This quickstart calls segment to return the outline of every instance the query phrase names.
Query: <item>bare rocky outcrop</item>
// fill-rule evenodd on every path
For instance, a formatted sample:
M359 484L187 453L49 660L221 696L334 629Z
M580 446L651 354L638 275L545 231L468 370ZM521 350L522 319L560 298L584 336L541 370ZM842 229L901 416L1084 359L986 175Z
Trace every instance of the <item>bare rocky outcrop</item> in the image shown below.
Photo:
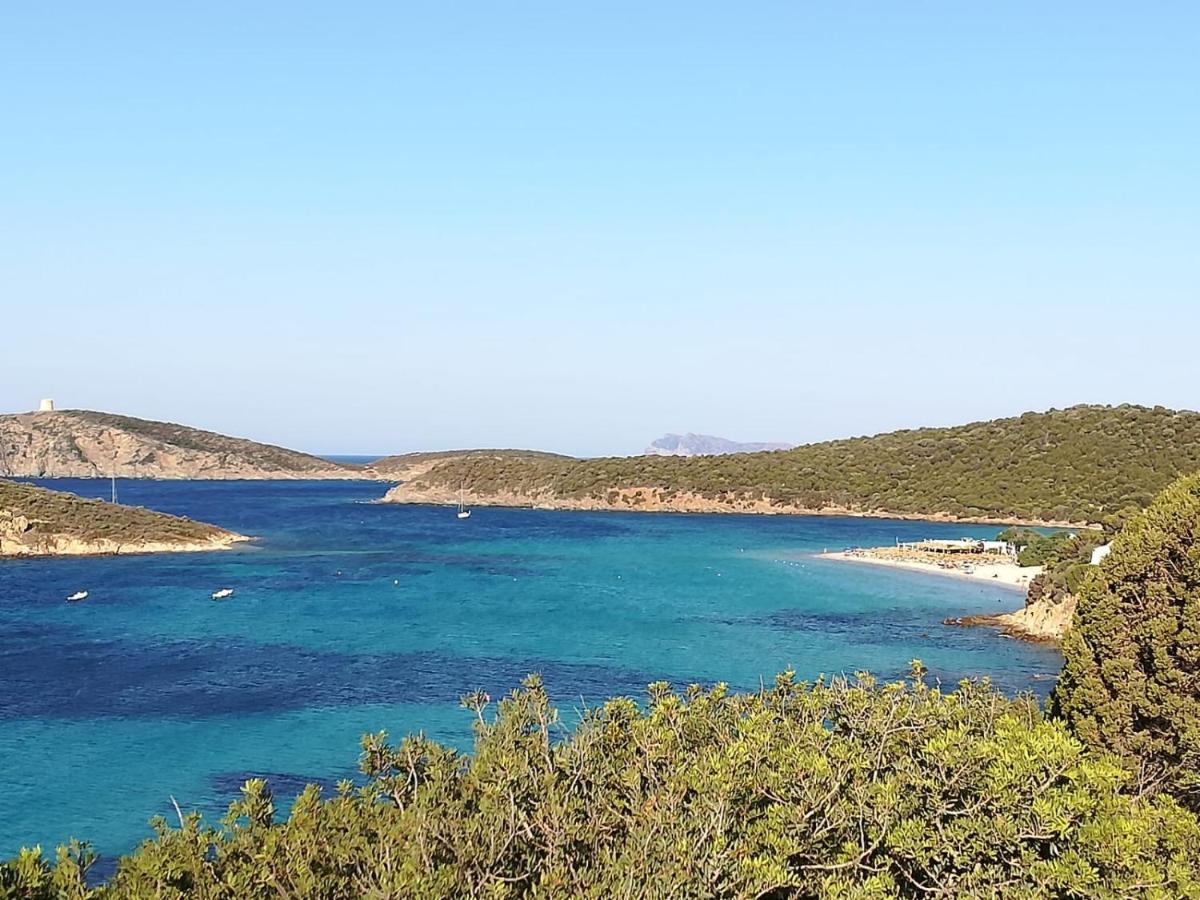
M1077 606L1077 599L1071 595L1046 596L1030 592L1022 609L1013 612L991 615L955 617L944 620L943 624L958 626L981 626L998 628L1005 636L1039 643L1058 644L1071 626Z
M0 475L32 477L102 477L172 479L357 479L378 477L366 468L335 463L292 450L179 425L82 410L65 410L0 416Z

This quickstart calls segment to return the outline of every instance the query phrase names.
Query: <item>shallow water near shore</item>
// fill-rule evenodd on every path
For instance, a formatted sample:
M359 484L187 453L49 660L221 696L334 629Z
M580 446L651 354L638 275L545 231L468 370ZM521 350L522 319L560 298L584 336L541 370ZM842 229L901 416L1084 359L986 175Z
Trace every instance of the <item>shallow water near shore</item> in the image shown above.
M918 656L943 683L987 675L1007 692L1047 693L1062 661L1055 649L1000 638L990 629L944 628L942 618L1016 609L1022 596L999 586L813 558L823 550L932 537L991 536L994 527L870 519L562 512L479 508L464 522L445 508L372 504L387 485L367 482L120 482L121 501L205 520L259 538L249 546L213 554L0 561L0 858L37 842L48 848L72 836L88 839L110 859L148 836L150 815L174 816L170 797L216 820L246 777L267 776L283 800L312 780L326 785L354 775L360 734L385 729L395 736L418 730L467 750L471 716L458 708L458 696L477 687L501 696L529 672L540 672L565 713L617 693L639 697L650 680L715 682L751 690L789 666L801 677L865 670L894 679ZM40 479L42 485L104 498L108 482ZM237 593L224 603L210 601L211 592L228 586ZM83 604L63 602L76 589L91 592Z

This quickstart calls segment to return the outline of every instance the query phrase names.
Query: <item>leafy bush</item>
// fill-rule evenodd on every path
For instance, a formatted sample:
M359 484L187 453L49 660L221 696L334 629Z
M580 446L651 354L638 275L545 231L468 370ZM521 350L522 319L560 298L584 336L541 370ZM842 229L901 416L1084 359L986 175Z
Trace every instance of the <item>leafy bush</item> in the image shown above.
M999 534L998 539L1011 542L1018 547L1018 563L1023 566L1043 566L1043 571L1036 576L1030 584L1027 602L1049 601L1059 603L1075 596L1091 568L1090 559L1093 550L1104 541L1104 533L1097 530L1083 530L1075 532L1057 532L1047 535L1028 528L1009 528Z
M1009 528L999 534L996 539L1012 543L1018 548L1018 563L1022 566L1052 566L1061 562L1069 564L1076 561L1086 561L1092 551L1102 540L1102 532L1090 530L1077 532L1057 531L1047 535L1030 528Z
M1065 665L1053 698L1053 708L1088 746L1118 753L1131 768L1137 768L1145 785L1163 785L1193 809L1200 809L1200 474L1179 479L1116 536L1109 556L1083 584L1073 627L1064 640Z
M1044 720L1032 698L1006 699L986 685L966 683L947 695L924 684L917 667L911 684L876 685L870 678L799 685L787 673L760 694L730 694L721 686L675 693L663 684L651 685L647 708L622 698L587 713L576 730L560 737L556 715L536 677L500 703L495 717L480 694L465 701L478 717L475 752L468 758L419 736L391 745L383 734L364 737L361 768L371 781L359 790L346 783L328 800L311 786L297 799L287 820L277 824L271 792L261 780L247 783L220 830L205 828L194 814L175 829L158 820L157 836L121 862L112 881L93 896L244 898L293 897L850 897L939 896L1174 897L1199 895L1200 824L1169 797L1139 798L1128 793L1128 775L1110 758L1089 754L1059 723ZM31 853L0 871L10 896L85 895L78 857L65 852L53 868Z

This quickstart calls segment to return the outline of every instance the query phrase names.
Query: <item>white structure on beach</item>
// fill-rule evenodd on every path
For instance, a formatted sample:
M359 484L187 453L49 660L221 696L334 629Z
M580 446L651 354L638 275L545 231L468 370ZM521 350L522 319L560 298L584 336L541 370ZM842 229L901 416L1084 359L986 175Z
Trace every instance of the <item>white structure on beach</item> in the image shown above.
M1005 555L1003 556L1015 557L1018 551L1016 546L1012 542L1004 541L991 541L985 540L983 543L983 552L987 553Z
M1093 550L1090 561L1093 566L1098 565L1108 556L1111 551L1111 542L1097 547Z
M54 400L47 398L40 400L39 411L46 412L54 411Z
M926 539L914 542L902 542L897 539L897 548L904 550L943 554L994 554L1012 557L1016 555L1017 549L1012 543L1003 541L988 541L970 538L960 539Z

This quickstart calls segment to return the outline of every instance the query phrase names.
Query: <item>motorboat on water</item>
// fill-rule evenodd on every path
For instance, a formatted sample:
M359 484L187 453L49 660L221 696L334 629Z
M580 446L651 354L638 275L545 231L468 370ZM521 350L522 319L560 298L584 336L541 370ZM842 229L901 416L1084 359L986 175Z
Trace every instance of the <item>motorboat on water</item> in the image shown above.
M66 602L77 602L85 600L89 595L88 591L85 590L74 593L66 598Z
M232 596L234 593L233 589L226 588L217 591L211 594L211 600L222 600Z

